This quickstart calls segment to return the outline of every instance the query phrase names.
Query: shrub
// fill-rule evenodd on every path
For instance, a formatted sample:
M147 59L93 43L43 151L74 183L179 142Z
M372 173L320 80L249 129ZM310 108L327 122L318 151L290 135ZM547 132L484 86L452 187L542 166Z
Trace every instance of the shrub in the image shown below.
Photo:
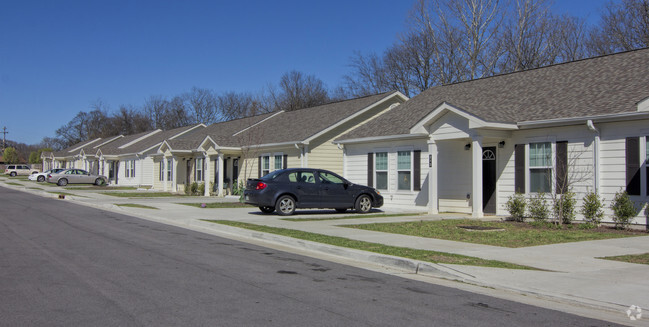
M234 184L233 187L232 191L232 195L242 195L244 190L245 190L245 181L239 181L239 183Z
M196 182L192 182L190 186L190 194L192 195L196 195L198 190L198 183Z
M575 217L575 209L576 205L575 192L569 191L562 194L558 195L558 200L555 201L553 205L553 211L555 218L559 221L564 224L571 224Z
M595 227L599 226L604 215L602 199L601 200L597 192L593 191L587 193L583 200L583 205L581 211L584 217L585 223Z
M197 194L195 195L204 195L205 193L205 183L200 183L197 188Z
M513 220L521 222L524 221L525 210L526 206L526 201L523 194L519 193L510 196L505 204L505 207L508 212Z
M528 205L530 218L531 217L536 220L546 220L549 216L549 211L547 205L547 201L544 193L539 193L534 197L529 199L529 203Z
M634 204L626 191L618 191L615 195L610 207L613 212L613 220L616 224L616 228L622 228L626 229L630 225L631 221L636 214L636 210Z

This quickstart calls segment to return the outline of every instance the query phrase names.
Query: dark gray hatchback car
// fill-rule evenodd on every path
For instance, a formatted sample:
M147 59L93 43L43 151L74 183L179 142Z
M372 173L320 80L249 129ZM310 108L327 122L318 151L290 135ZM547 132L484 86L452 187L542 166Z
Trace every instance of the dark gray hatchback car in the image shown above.
M248 179L244 194L245 203L259 207L262 212L269 213L276 211L281 215L292 215L296 208L332 208L339 212L343 212L353 207L358 213L368 213L373 207L377 208L383 206L383 198L378 191L370 187L351 183L333 172L319 169L299 168L290 168L272 172L258 179Z

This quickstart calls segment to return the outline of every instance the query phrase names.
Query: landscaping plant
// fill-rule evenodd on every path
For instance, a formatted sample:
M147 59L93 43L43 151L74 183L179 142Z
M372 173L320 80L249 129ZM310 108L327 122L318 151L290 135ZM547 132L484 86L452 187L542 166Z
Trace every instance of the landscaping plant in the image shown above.
M549 210L547 205L547 201L544 193L539 193L534 197L530 198L529 201L528 207L530 217L537 221L545 221L549 216Z
M575 217L575 210L576 204L575 193L571 191L564 192L566 193L558 195L558 199L554 202L553 207L553 212L556 219L563 224L571 224Z
M636 214L636 210L633 202L630 198L627 192L622 190L616 193L610 207L613 211L613 215L612 219L616 224L616 228L621 228L626 229L630 225L631 221Z
M604 215L603 207L603 203L599 196L597 192L592 191L587 193L583 200L583 205L581 211L582 215L583 214L586 225L594 227L599 227Z
M523 194L519 193L514 193L516 194L510 196L505 204L505 207L514 221L523 222L525 213L526 205L526 200Z

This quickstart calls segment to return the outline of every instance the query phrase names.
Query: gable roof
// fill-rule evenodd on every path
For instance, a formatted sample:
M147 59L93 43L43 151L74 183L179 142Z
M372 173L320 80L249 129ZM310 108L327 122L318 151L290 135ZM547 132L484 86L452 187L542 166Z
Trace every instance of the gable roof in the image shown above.
M229 142L238 142L238 145L252 145L277 144L293 142L304 142L336 125L353 117L357 114L385 100L396 96L401 97L404 102L407 98L398 92L387 92L385 93L347 100L340 101L313 107L286 112L274 116L259 124L258 129L262 130L263 136L258 138L262 138L263 144L250 135L258 132L257 128L246 131L237 135L237 140L233 139Z
M117 155L125 153L125 148L132 144L142 140L155 134L161 132L161 130L154 130L136 134L128 135L106 145L99 147L97 152L103 155Z
M410 129L430 113L444 103L465 112L486 122L515 124L523 122L616 114L632 112L637 112L639 103L649 96L649 48L587 59L519 72L512 73L431 88L414 97L402 105L342 136L339 140L408 134Z

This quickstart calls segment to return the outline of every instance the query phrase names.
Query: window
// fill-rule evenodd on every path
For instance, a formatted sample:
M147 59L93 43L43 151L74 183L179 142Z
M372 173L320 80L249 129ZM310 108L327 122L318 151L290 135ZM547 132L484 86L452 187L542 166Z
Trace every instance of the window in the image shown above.
M375 154L375 180L376 182L374 186L378 189L383 190L387 190L388 186L388 152L380 152Z
M411 151L397 151L397 160L398 190L411 190L411 171L412 167L411 162Z
M263 158L262 159L261 176L264 176L270 173L270 156L266 155L261 157Z
M541 143L529 143L529 160L530 192L537 192L550 193L551 191L552 171L552 148L550 142L545 142Z
M283 155L281 154L275 154L274 157L274 170L278 170L283 169Z
M320 178L320 182L326 184L344 184L344 180L340 177L336 175L329 173L324 172L320 172L319 174Z
M165 170L164 163L165 163L164 159L160 161L159 166L159 181L164 181L164 168Z
M172 159L167 159L167 171L166 169L167 176L167 181L171 181L172 179L172 169L173 171L172 163Z
M195 161L195 181L203 181L204 179L204 173L203 175L204 169L204 158L196 158Z
M128 160L126 161L125 162L125 177L135 177L135 160Z
M288 179L291 183L292 182L315 183L315 180L313 172L307 171L296 171L298 172L293 172L288 175Z

